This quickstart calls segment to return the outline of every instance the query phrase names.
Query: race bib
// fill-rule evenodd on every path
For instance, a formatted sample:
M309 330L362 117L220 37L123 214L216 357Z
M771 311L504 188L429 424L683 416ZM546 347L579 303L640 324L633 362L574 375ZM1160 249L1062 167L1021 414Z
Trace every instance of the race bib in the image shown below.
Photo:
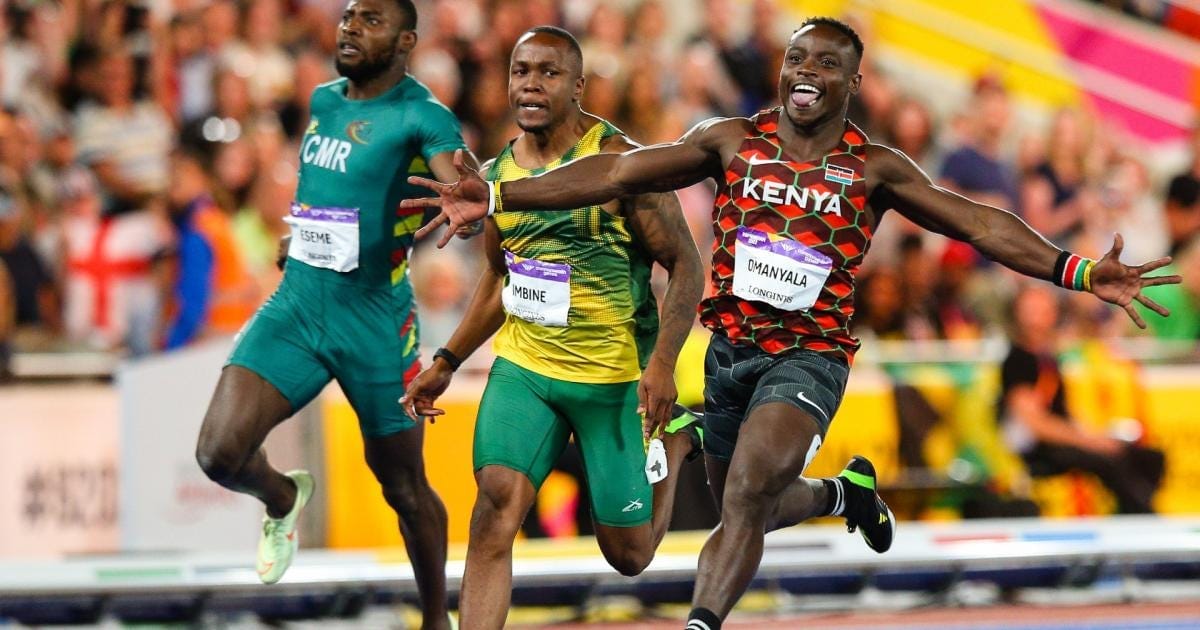
M508 251L504 251L508 273L508 282L502 293L502 302L506 312L530 322L546 326L566 327L570 303L570 265L563 263L553 263L519 257Z
M787 311L805 310L812 307L832 270L832 258L791 239L742 226L738 228L733 293L740 298L763 302Z
M289 216L284 219L291 228L291 239L288 252L289 257L314 267L324 268L339 272L346 272L356 269L359 263L359 209L352 208L313 207L292 202Z

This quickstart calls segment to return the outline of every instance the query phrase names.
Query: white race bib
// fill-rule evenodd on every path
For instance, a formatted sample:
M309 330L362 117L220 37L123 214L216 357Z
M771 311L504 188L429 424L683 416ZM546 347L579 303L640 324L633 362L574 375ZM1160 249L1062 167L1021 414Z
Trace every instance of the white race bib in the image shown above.
M359 210L355 208L341 208L313 207L292 202L289 216L283 220L291 226L291 239L288 253L289 257L314 267L330 269L339 272L346 272L356 269L359 263Z
M773 235L741 225L738 230L735 260L733 294L744 299L759 301L787 311L805 310L812 307L832 270L832 259L827 256L792 239Z
M506 312L530 322L546 326L566 327L570 305L570 265L563 263L553 263L519 257L508 251L504 251L508 273L508 282L502 293L502 302Z

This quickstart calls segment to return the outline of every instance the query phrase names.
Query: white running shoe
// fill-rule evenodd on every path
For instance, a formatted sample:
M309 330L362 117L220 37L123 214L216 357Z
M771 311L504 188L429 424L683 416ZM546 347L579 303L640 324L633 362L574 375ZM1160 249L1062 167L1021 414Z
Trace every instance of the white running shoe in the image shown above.
M311 497L314 489L314 480L309 472L302 470L295 470L285 473L296 484L296 498L292 509L286 516L277 519L264 516L262 534L258 545L256 569L260 580L265 584L273 584L279 581L292 562L299 543L296 526L299 514Z

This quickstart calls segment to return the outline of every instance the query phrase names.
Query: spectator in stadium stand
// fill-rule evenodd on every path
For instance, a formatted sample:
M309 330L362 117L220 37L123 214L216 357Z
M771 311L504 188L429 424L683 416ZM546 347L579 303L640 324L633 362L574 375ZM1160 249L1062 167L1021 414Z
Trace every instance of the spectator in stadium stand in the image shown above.
M282 0L255 0L241 3L240 12L241 38L232 41L224 53L225 64L238 70L248 83L251 101L256 107L267 108L284 101L291 95L294 88L293 77L294 59L282 46L283 27L282 20Z
M1049 128L1044 157L1039 164L1021 178L1019 194L1021 215L1036 229L1043 233L1052 242L1064 246L1083 229L1082 209L1075 199L1086 178L1085 163L1088 144L1088 133L1081 113L1072 109L1063 109L1056 114Z
M187 124L205 115L212 108L212 79L216 64L213 54L205 46L204 33L200 11L187 11L176 14L169 23L168 38L168 62L162 70L166 73L164 77L167 87L165 94L167 106L177 121Z
M44 338L43 331L55 331L60 326L58 289L54 275L34 248L24 228L28 218L21 196L0 189L0 263L6 271L2 280L6 286L0 289L4 295L0 298L0 346L9 341L18 346L24 339L35 346ZM0 363L3 363L5 350L0 349Z
M262 110L258 108L251 97L251 81L237 67L222 63L216 68L211 86L214 100L212 109L185 126L180 134L183 143L195 146L203 146L207 143L224 142L232 142L248 132Z
M979 339L982 334L983 322L971 299L969 283L978 258L970 246L958 241L948 241L941 254L931 299L931 309L939 337L945 339Z
M1152 499L1164 472L1163 453L1088 428L1071 417L1068 412L1062 374L1056 354L1055 342L1060 338L1058 331L1059 308L1056 295L1047 287L1030 284L1020 288L1012 306L1014 331L1010 351L1002 365L1002 393L999 402L999 415L1007 443L1022 457L1031 475L1035 477L1055 475L1075 470L1094 474L1115 496L1119 513L1153 513Z
M1182 245L1196 235L1200 234L1200 123L1196 123L1190 139L1190 160L1187 166L1172 179L1168 187L1166 215L1173 249ZM1196 22L1200 25L1200 13Z
M309 98L313 90L320 84L332 79L335 75L325 56L312 48L304 48L297 55L294 68L294 78L295 88L290 99L279 108L280 121L288 138L292 140L298 140L306 129L309 119L310 107Z
M172 178L169 202L172 221L176 231L174 264L173 301L164 344L165 349L175 349L209 335L233 335L244 325L258 306L259 290L252 277L247 273L235 241L229 219L213 200L209 178L198 155L178 150L172 157Z
M1186 245L1200 235L1200 178L1190 173L1181 173L1173 178L1168 185L1165 206L1165 216L1170 247L1170 255L1174 256Z
M1008 129L1011 116L1010 98L999 78L985 74L976 81L971 99L967 105L966 136L963 145L946 155L940 175L941 183L951 189L982 203L1004 208L1013 208L1016 197L1014 176L1010 167L1000 158L1001 144Z

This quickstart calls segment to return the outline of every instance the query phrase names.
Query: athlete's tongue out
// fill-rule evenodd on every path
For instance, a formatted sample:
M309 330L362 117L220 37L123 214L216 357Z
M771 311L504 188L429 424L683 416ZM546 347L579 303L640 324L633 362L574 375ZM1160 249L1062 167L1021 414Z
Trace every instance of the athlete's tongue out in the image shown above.
M794 91L790 95L792 103L798 107L807 107L813 104L820 96L820 94L815 92L799 91Z

